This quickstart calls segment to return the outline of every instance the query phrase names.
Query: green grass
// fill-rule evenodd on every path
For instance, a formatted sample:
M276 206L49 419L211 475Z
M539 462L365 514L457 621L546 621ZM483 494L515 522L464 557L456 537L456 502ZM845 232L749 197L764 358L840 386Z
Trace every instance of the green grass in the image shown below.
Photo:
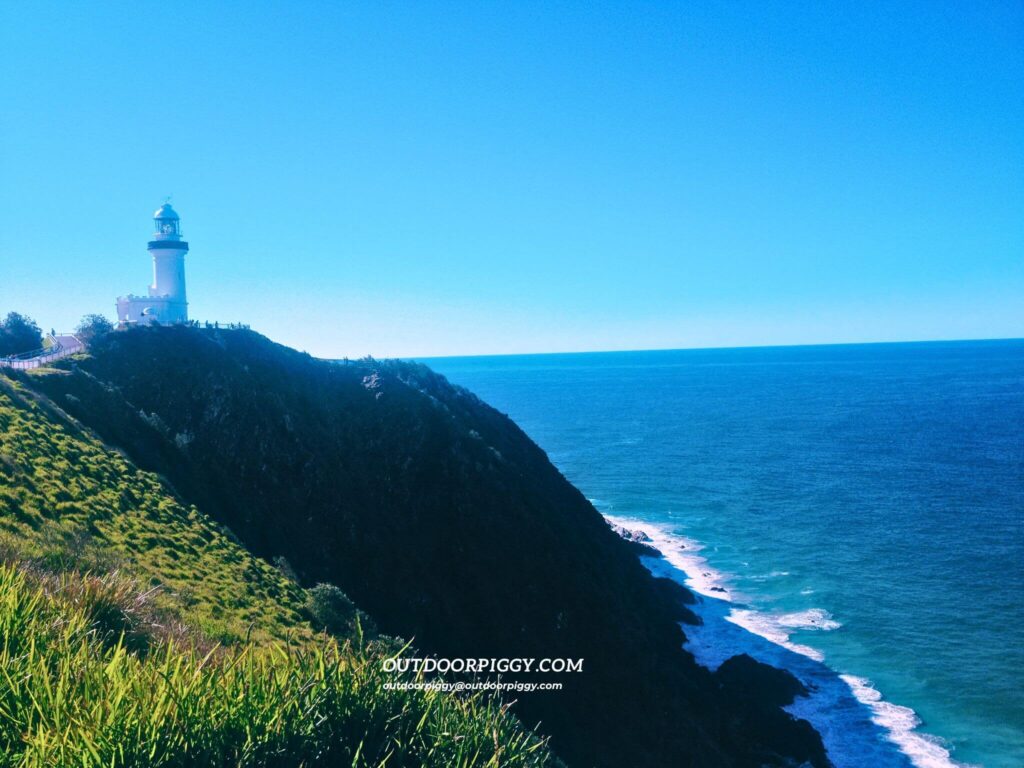
M0 377L0 553L41 564L52 570L127 570L147 588L158 587L156 602L180 614L183 621L204 635L228 644L245 639L286 641L293 636L312 633L304 618L305 592L276 568L250 554L214 522L194 508L181 505L158 477L138 469L120 454L107 448L87 431L62 418L48 402L36 399L16 383Z
M310 594L280 570L255 557L199 510L181 504L160 477L140 470L42 398L0 374L0 767L233 766L557 766L544 741L523 727L495 698L385 689L396 677L381 670L381 660L397 646L387 640L364 642L355 620L355 637L342 641L315 632L308 622ZM348 611L344 595L334 600Z
M89 610L92 602L66 598L78 577L70 577L56 590L33 583L32 573L0 565L0 766L27 768L62 766L364 766L434 766L441 768L480 766L540 766L552 764L544 742L526 731L492 698L451 696L430 691L396 691L383 688L393 677L381 671L380 659L358 646L342 645L325 637L319 646L299 648L241 646L221 654L165 641L141 655L130 651L120 635L115 639Z

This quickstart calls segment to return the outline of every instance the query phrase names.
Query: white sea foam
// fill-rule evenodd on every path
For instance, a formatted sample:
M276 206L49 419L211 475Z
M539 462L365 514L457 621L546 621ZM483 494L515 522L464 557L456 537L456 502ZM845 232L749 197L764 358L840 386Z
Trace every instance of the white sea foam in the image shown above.
M813 608L808 610L780 615L776 617L776 621L783 627L808 630L830 631L840 628L841 624L833 619L828 611L818 608Z
M952 765L965 766L952 761L950 753L939 738L917 732L916 729L922 722L913 709L885 701L879 691L874 688L870 680L852 675L840 675L841 679L847 683L857 700L870 708L874 722L888 731L890 739L900 746L901 750L910 757L915 766L922 768L945 768Z
M788 630L796 628L834 629L840 625L836 622L830 621L830 626L816 626L794 618L807 614L819 613L821 609L814 609L796 614L774 615L748 609L733 609L727 620L745 629L787 649L817 661L824 661L824 654L813 647L792 642Z
M683 583L699 594L730 602L735 598L727 584L727 580L723 574L710 567L706 558L699 554L703 547L700 543L684 536L670 533L661 526L629 518L605 515L606 519L610 522L630 530L639 531L650 537L653 546L661 552L664 559L685 575Z
M754 580L759 581L766 581L790 576L792 574L788 571L779 570L775 570L765 574L753 577Z
M713 670L730 657L744 653L764 663L785 669L802 681L811 694L796 699L786 710L807 721L819 732L835 768L907 768L969 768L951 759L949 750L937 738L915 731L921 721L912 709L885 701L880 693L865 678L838 674L823 664L824 656L818 649L791 641L793 631L833 631L842 625L822 608L775 614L759 611L743 604L744 597L731 587L729 576L713 569L700 553L703 547L699 542L671 532L664 526L634 519L604 515L611 523L646 534L663 556L640 558L653 574L678 580L703 598L694 608L704 622L699 626L685 626L687 650L693 654L697 662ZM814 593L809 587L799 593L806 596ZM779 570L774 575L789 575Z

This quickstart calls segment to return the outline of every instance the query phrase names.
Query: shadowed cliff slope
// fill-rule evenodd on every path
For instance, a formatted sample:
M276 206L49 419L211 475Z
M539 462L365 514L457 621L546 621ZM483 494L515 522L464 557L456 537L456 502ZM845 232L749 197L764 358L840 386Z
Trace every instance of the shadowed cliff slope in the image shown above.
M338 584L388 632L412 638L422 650L446 655L585 658L584 673L538 678L565 683L562 691L523 695L515 709L528 724L539 721L559 754L572 766L745 766L826 763L818 734L777 707L787 697L748 688L747 681L774 679L733 665L728 675L711 675L683 651L679 622L694 620L676 592L657 583L584 497L511 420L420 364L393 362L328 363L275 344L255 333L175 327L115 332L96 344L87 358L61 363L71 374L33 377L30 382L142 466L163 474L181 497L226 525L258 556L286 558L305 583L328 581Z

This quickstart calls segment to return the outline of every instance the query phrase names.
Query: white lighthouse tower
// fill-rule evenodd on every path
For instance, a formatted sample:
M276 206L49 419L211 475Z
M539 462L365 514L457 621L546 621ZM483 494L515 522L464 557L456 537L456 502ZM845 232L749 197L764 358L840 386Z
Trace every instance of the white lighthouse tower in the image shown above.
M182 323L188 321L184 266L185 256L188 251L188 243L181 239L180 219L169 203L164 203L154 214L156 230L147 246L153 260L153 283L149 287L147 297L130 295L117 298L117 311L120 324L124 326L154 323Z

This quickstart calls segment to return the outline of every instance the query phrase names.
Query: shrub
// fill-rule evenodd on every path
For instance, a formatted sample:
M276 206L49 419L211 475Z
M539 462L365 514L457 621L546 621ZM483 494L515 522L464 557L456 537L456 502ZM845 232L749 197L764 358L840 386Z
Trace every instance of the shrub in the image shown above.
M287 578L295 583L299 583L300 579L297 573L289 561L283 556L277 556L272 561L274 566Z
M307 608L313 626L338 637L356 636L365 633L373 634L374 629L368 617L360 612L343 591L335 585L327 583L321 583L307 591Z
M0 356L8 356L21 354L41 348L43 344L41 329L33 319L15 312L10 312L3 321L0 321Z
M96 314L86 314L82 319L75 331L76 337L85 344L88 345L113 330L113 325L107 318L102 315Z

